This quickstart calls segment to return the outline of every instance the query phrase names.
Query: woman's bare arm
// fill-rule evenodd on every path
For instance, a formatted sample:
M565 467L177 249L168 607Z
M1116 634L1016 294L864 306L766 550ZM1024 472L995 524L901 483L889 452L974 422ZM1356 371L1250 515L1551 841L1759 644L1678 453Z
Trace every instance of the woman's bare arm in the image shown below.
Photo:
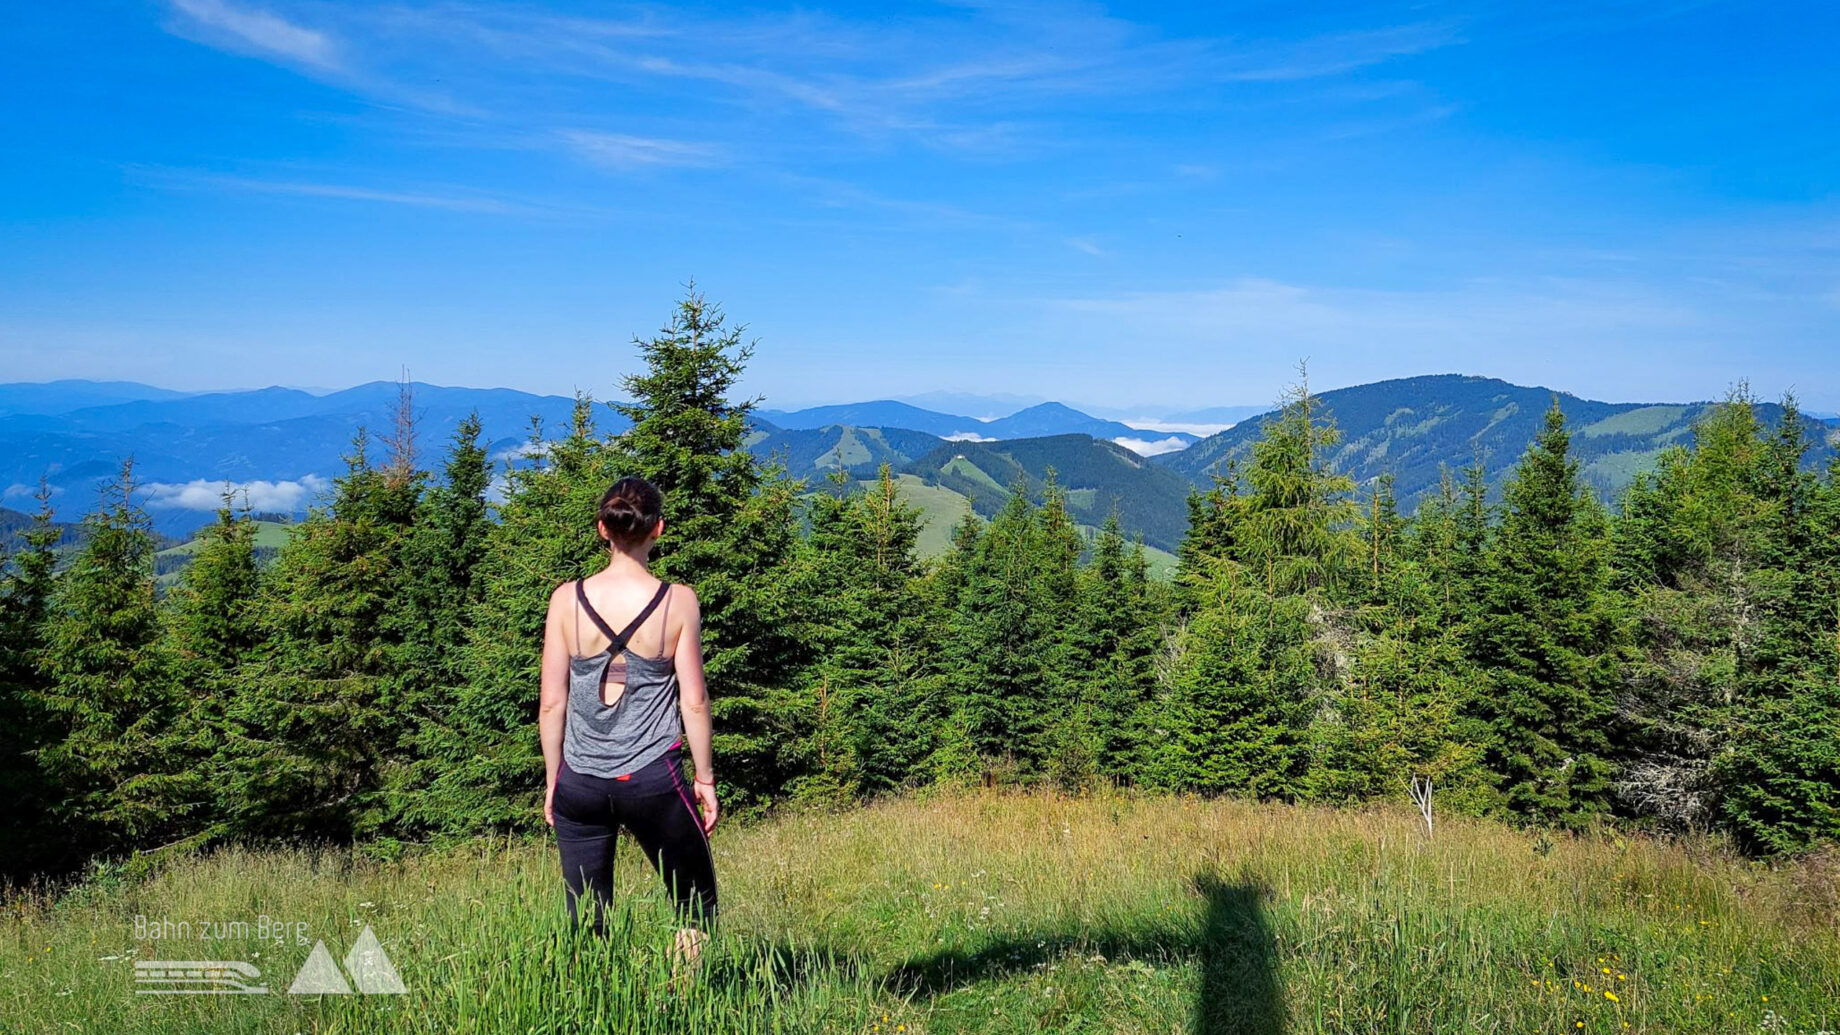
M694 789L705 832L712 830L718 816L712 748L712 726L700 635L700 606L691 587L672 590L687 599L677 601L684 619L675 650L675 668L678 679L681 715L694 767Z
M561 758L561 749L567 702L570 646L565 642L563 617L567 610L569 598L565 592L566 584L552 593L546 618L540 682L539 731L546 772L544 811L545 821L554 826L553 799Z

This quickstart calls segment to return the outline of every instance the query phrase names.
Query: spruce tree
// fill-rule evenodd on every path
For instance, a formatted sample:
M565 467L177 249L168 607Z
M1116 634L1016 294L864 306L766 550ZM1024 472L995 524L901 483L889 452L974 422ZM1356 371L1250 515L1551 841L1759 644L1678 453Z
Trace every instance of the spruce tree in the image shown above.
M536 727L544 623L550 596L559 584L591 574L604 564L607 548L594 526L599 498L622 473L617 457L596 431L592 399L577 397L565 435L548 440L539 421L532 420L528 452L533 462L507 470L505 494L472 581L479 598L471 607L461 659L463 677L438 712L439 721L423 725L422 752L433 770L426 787L407 804L412 825L450 836L489 830L533 829L542 823L540 811L543 767Z
M1242 493L1242 484L1236 462L1229 458L1223 472L1212 476L1212 483L1206 491L1191 491L1187 499L1188 526L1179 548L1175 584L1185 613L1194 611L1215 568L1215 562L1222 560L1244 561L1245 516L1248 499Z
M1758 493L1768 437L1749 396L1741 389L1696 422L1693 448L1676 447L1662 454L1653 473L1638 478L1625 495L1613 542L1613 580L1629 601L1635 638L1613 729L1623 773L1617 787L1623 807L1634 815L1679 829L1705 826L1717 817L1720 790L1713 766L1729 749L1740 718L1750 710L1751 672L1755 668L1759 602L1782 577L1765 564L1773 504Z
M1042 544L1043 525L1025 483L1017 481L1004 508L979 532L942 646L951 702L948 711L963 726L951 736L988 772L1015 770L1020 775L1036 776L1047 751L1051 704L1057 694L1056 607L1050 600L1042 568L1049 551Z
M1307 597L1275 597L1264 591L1264 575L1233 562L1221 561L1200 608L1188 624L1169 692L1155 721L1164 744L1155 754L1145 780L1155 786L1214 794L1236 792L1261 797L1292 799L1303 792L1308 760L1306 732L1319 686Z
M1140 723L1153 699L1155 684L1153 663L1166 607L1151 589L1141 541L1127 548L1115 510L1102 526L1092 548L1092 560L1081 573L1081 612L1078 619L1085 632L1086 652L1075 678L1083 680L1091 749L1096 773L1115 782L1126 782L1136 773L1145 735Z
M1754 481L1755 491L1767 504L1758 524L1754 611L1743 615L1748 649L1738 675L1743 697L1728 749L1714 764L1722 816L1748 849L1767 852L1803 852L1840 839L1840 484L1840 465L1830 466L1825 484L1802 466L1808 446L1807 431L1793 398L1785 399L1778 427L1763 443Z
M242 677L262 642L263 626L257 609L260 577L255 552L256 525L247 512L234 512L228 493L215 523L198 533L196 549L166 607L167 645L183 707L175 729L175 749L183 763L184 798L197 804L190 827L202 837L219 830L223 817L214 804L217 787L229 763L228 714L243 685Z
M45 708L46 681L44 656L51 604L57 593L57 548L63 533L53 523L50 487L41 481L31 525L19 534L17 543L0 552L0 809L13 820L13 835L0 844L0 877L23 878L68 859L63 838L48 836L53 791L45 779L39 754L52 734Z
M183 759L174 756L173 734L183 713L160 638L161 620L155 603L153 567L154 540L146 516L135 501L131 458L102 490L98 508L85 519L85 540L62 577L47 620L43 664L47 684L41 699L52 720L52 739L39 754L58 791L54 811L75 842L91 852L109 853L164 844L170 835L183 830L185 812L197 804L184 798Z
M1334 593L1353 578L1358 545L1350 525L1356 511L1347 498L1352 483L1330 469L1324 457L1339 435L1305 385L1298 386L1252 445L1246 493L1231 530L1234 545L1223 556L1210 549L1191 551L1207 565L1197 577L1193 609L1155 726L1168 732L1169 744L1152 765L1151 780L1161 785L1289 798L1304 793L1309 760L1309 724L1335 692L1333 668L1348 630L1334 608Z
M734 396L752 347L692 285L665 327L649 339L634 339L645 369L622 380L630 401L615 406L632 424L616 441L621 473L646 477L665 496L665 533L658 546L654 570L665 580L686 583L695 588L703 614L705 653L721 768L740 804L765 802L799 774L786 768L781 746L813 721L816 702L788 690L789 677L806 664L801 612L787 593L782 570L796 546L794 502L801 487L779 467L764 467L743 447L755 401Z
M1053 467L1047 468L1033 554L1038 605L1050 630L1044 687L1051 719L1037 750L1046 763L1044 773L1065 789L1087 788L1098 778L1106 736L1103 689L1095 672L1102 665L1101 644L1085 612L1078 562L1087 545L1068 512L1067 495Z
M453 435L440 482L422 494L402 547L398 599L389 612L393 636L400 641L393 667L400 686L396 692L405 725L405 751L388 772L391 821L406 833L448 828L449 822L432 823L423 796L458 760L450 757L453 704L466 679L467 626L482 596L481 569L492 527L486 499L493 467L480 441L481 424L476 412L461 420Z
M1488 731L1484 760L1497 777L1505 805L1516 813L1540 820L1574 822L1603 811L1608 805L1613 774L1608 731L1617 672L1618 624L1607 594L1606 535L1603 511L1581 485L1563 415L1555 398L1539 437L1525 454L1505 490L1505 507L1470 636L1470 654L1486 671L1487 686L1470 703Z
M1474 808L1481 781L1469 735L1457 718L1470 679L1462 652L1462 632L1444 594L1442 583L1454 533L1455 488L1447 475L1440 492L1419 509L1422 526L1415 531L1398 515L1388 478L1377 480L1360 525L1363 577L1349 587L1347 622L1353 635L1338 647L1347 655L1345 674L1331 690L1331 705L1319 710L1312 725L1309 795L1318 800L1346 802L1385 797L1400 798L1411 777L1431 778L1445 807Z
M1354 483L1329 469L1323 456L1340 441L1335 423L1320 414L1321 404L1309 391L1306 381L1292 389L1280 413L1263 427L1261 437L1254 443L1247 478L1251 491L1247 503L1241 557L1263 581L1267 592L1276 595L1335 588L1352 576L1356 544L1348 531L1357 511L1349 498Z
M398 690L399 624L392 619L401 586L400 552L416 508L422 476L397 461L378 469L367 459L367 436L360 430L328 509L315 511L294 532L265 580L260 605L267 644L230 709L225 811L236 831L291 837L343 840L379 832L391 813L383 793L386 769L402 758L407 728Z
M908 781L930 749L933 726L940 719L926 690L928 657L919 588L920 566L914 551L920 528L919 511L901 502L889 467L883 464L877 482L844 495L817 494L811 502L795 590L811 609L813 662L803 677L803 691L816 699L816 722L804 746L810 757L800 766L809 773L793 784L793 797L836 802L860 794L893 789Z

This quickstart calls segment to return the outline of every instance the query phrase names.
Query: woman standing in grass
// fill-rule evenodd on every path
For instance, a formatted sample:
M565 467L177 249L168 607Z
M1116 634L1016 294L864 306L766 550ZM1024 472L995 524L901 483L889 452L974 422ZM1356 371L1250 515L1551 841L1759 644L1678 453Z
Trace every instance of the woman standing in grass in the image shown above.
M680 960L696 961L716 912L716 888L708 836L718 817L711 751L711 725L701 652L699 605L691 587L664 583L648 571L647 560L664 527L662 493L643 478L627 477L612 485L600 502L596 526L610 548L608 566L597 574L559 586L549 601L542 665L539 727L547 775L544 815L557 833L571 919L579 919L579 900L585 892L593 897L593 928L600 934L610 900L616 833L625 826L670 889L683 923L675 941ZM686 784L681 767L685 744L694 763L694 778ZM608 618L627 619L617 631Z

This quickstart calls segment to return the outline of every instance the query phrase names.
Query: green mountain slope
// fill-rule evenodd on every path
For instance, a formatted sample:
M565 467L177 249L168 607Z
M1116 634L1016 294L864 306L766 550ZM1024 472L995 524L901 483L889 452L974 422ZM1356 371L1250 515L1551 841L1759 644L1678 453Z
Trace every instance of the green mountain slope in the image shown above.
M184 542L158 551L155 555L156 585L162 592L177 585L202 543L195 537ZM256 521L254 546L258 560L265 563L277 554L299 527L294 523L263 519Z
M898 468L940 446L944 440L930 433L898 428L863 427L834 424L815 429L775 429L755 432L745 443L748 450L762 459L780 459L792 475L816 482L832 471L843 470L855 478L873 477L884 462Z
M1691 442L1693 424L1712 404L1626 404L1591 401L1543 388L1519 386L1495 379L1457 375L1434 375L1381 382L1322 393L1318 398L1325 412L1335 419L1344 439L1331 458L1335 467L1362 483L1391 472L1402 505L1408 509L1437 488L1442 467L1460 468L1480 458L1492 487L1498 488L1538 431L1541 419L1556 393L1573 433L1573 449L1584 464L1584 477L1610 500L1640 472L1650 468L1664 448ZM1153 461L1201 485L1231 457L1244 461L1266 415L1255 417L1180 451L1157 457ZM1810 422L1820 442L1811 453L1811 463L1824 463L1833 453L1834 428ZM1760 417L1771 424L1781 419L1781 406L1768 402L1759 406Z
M966 497L981 516L992 516L1003 504L1012 485L1020 479L1032 494L1040 494L1049 466L1068 493L1069 510L1078 524L1098 527L1115 507L1127 535L1141 533L1147 545L1167 551L1175 551L1186 528L1186 498L1191 486L1183 477L1115 444L1083 435L1059 435L988 443L960 442L943 444L901 469L927 484L949 489Z
M964 495L936 484L930 484L914 474L904 473L896 476L897 492L902 501L920 510L923 523L916 550L922 558L931 559L943 556L951 549L951 532L971 506L971 501ZM1178 559L1175 554L1145 543L1145 552L1151 577L1166 581L1173 578ZM1081 522L1078 526L1089 538L1098 534L1099 527ZM874 483L865 481L857 484L867 487Z

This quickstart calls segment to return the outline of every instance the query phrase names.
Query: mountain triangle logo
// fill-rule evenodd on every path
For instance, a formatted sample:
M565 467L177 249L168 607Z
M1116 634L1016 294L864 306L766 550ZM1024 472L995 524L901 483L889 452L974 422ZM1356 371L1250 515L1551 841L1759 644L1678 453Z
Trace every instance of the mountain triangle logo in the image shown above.
M407 990L398 972L369 925L366 925L344 958L342 973L322 940L316 941L307 960L288 989L289 994L350 994L354 991L363 994L404 994Z

